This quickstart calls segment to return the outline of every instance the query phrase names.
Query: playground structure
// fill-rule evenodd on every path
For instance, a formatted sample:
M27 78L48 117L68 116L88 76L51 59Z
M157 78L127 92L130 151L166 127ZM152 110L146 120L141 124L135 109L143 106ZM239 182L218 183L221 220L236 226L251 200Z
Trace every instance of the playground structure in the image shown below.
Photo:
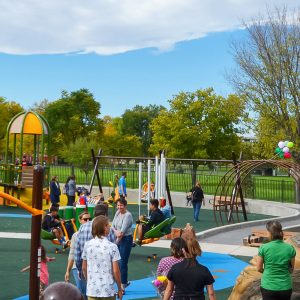
M48 148L49 142L49 126L47 120L36 112L29 111L17 114L10 122L7 128L6 137L6 144L5 159L4 163L0 163L0 186L4 186L4 192L13 196L16 195L19 200L22 196L22 201L28 204L31 204L32 195L33 179L34 166L44 163L46 149ZM43 187L48 187L49 183L49 168L45 166L43 170ZM33 146L30 161L26 161L27 158L24 151L26 141L28 149L28 143ZM5 204L6 199L2 198ZM7 200L9 205L10 201L11 200ZM12 139L12 146L10 143Z
M247 221L246 205L244 200L242 186L247 181L247 176L251 174L252 171L264 165L269 165L279 167L287 171L290 176L294 178L297 187L296 192L296 202L299 203L300 191L299 187L300 181L300 165L290 161L280 160L253 160L247 161L235 162L234 166L226 173L220 181L216 189L213 201L214 217L217 224L231 223L240 222L240 214L242 213L245 221Z
M172 202L170 190L168 184L166 173L166 159L163 151L161 151L160 156L156 156L155 158L142 158L147 164L147 182L143 185L148 187L146 191L142 189L143 162L139 161L139 191L138 195L139 215L141 215L141 205L142 201L147 203L147 217L150 213L150 209L149 207L151 199L155 198L159 199L160 207L164 207L166 204L166 198L168 195L168 203L170 207L170 212L172 216L167 218L161 223L154 227L146 233L142 244L146 244L151 243L157 240L161 237L170 233L172 226L176 219ZM94 170L90 185L90 193L92 189L95 177L97 177L100 194L103 193L101 182L98 170L99 161L101 158L118 159L121 157L106 156L102 156L102 150L100 149L97 156L94 155L94 150L92 149L91 151L94 164ZM114 183L111 183L113 190L110 200L114 203L119 199L118 192L118 176L115 174ZM155 173L155 182L153 185L151 178L151 168L152 166ZM136 226L133 237L136 241L137 231L137 226ZM126 157L127 160L132 158Z
M10 195L6 193L0 192L0 197L8 200L25 210L32 214L31 223L31 240L30 263L30 276L29 291L30 299L35 300L39 300L39 288L40 264L39 264L41 256L41 236L40 238L41 230L40 231L41 226L42 216L44 212L42 209L43 180L43 167L39 166L35 166L33 173L33 181L32 202L31 206Z

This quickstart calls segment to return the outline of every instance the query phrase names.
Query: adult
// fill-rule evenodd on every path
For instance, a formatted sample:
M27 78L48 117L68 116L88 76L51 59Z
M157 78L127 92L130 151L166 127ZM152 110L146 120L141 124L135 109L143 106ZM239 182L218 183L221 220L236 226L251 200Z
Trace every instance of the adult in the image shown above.
M155 226L159 224L164 220L164 216L162 212L158 207L160 202L156 199L152 199L151 198L149 207L150 209L150 215L149 219L144 220L144 217L140 217L140 220L136 223L138 223L138 229L137 227L138 233L138 244L141 245L145 233Z
M68 262L66 271L65 276L65 281L69 282L70 277L70 273L71 271L77 287L84 297L86 293L85 288L85 287L81 279L79 278L78 273L74 259L74 251L77 240L77 237L78 231L72 235L70 250L68 258ZM80 224L84 224L92 219L91 218L90 215L86 212L84 212L79 215L79 220Z
M119 180L118 184L118 188L120 199L124 199L124 201L127 196L126 183L127 172L123 172L121 178Z
M204 194L199 181L196 181L196 183L194 187L193 187L191 191L192 193L192 201L194 216L194 221L197 222L199 221L199 215L202 204L204 200Z
M86 293L88 297L88 300L103 299L110 300L114 300L116 292L114 288L114 282L116 282L118 289L117 294L119 299L122 299L121 279L118 261L120 260L120 255L117 246L106 238L110 231L110 227L108 218L104 216L98 216L93 220L92 233L94 238L85 244L82 256L83 261L82 268L84 276L87 281L87 288Z
M186 253L186 257L183 261L173 265L170 270L167 276L168 282L166 290L164 294L164 300L169 300L175 288L174 300L205 300L204 290L205 286L210 300L216 300L215 295L213 287L214 279L210 271L204 266L199 263L196 259L197 256L201 255L201 249L197 240L195 239L190 239L186 241L187 248L186 246L184 249Z
M50 199L52 204L58 204L60 201L60 197L61 193L60 186L58 180L58 176L53 176L50 182Z
M133 220L132 215L127 209L127 201L124 199L119 199L117 202L117 211L115 215L112 223L112 227L115 231L116 237L117 238L116 242L120 253L121 259L119 262L119 264L121 275L121 279L123 294L125 293L125 289L130 283L128 280L128 262L133 242L132 229Z
M66 193L68 201L67 200L67 205L69 206L73 206L75 201L76 186L75 177L76 176L72 175L71 176L70 175L66 184Z
M82 254L84 247L85 243L93 238L92 232L92 228L94 220L93 220L81 225L78 231L77 238L77 240L75 244L74 255L76 266L78 270L79 278L81 278L83 286L86 287L86 281L83 276L82 271ZM107 216L108 214L108 206L105 204L99 204L95 206L94 215L94 217L101 216ZM114 231L115 230L111 229L107 237L110 242L115 242L115 236Z
M67 243L65 240L62 229L61 230L61 225L58 214L58 206L54 205L50 207L49 212L49 213L44 216L42 223L42 229L49 232L53 233L63 248L67 248Z
M269 234L270 242L262 245L259 249L257 260L257 271L262 272L261 287L261 291L263 300L268 300L272 299L281 300L288 300L291 298L292 290L292 281L291 274L294 268L296 251L293 246L283 241L283 236L282 225L277 221L270 221L266 223L266 228Z

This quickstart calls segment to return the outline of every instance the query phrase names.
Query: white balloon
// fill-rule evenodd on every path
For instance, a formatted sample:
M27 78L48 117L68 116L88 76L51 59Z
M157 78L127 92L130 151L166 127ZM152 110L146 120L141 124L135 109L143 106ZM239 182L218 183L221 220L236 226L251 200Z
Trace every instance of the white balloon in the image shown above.
M283 147L284 149L285 143L286 142L281 141L278 143L278 147L282 149Z
M285 147L282 149L284 153L288 153L289 152L289 148L287 147Z
M290 141L285 141L284 144L284 146L288 146L287 145L289 142Z

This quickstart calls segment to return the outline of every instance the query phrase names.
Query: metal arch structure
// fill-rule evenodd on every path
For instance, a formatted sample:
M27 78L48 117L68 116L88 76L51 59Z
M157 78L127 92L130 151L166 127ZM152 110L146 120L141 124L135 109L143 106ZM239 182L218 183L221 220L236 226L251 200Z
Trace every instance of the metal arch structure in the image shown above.
M264 165L272 165L287 170L290 176L299 184L300 182L300 165L291 161L279 160L274 160L248 160L235 163L233 167L228 171L225 174L220 181L216 189L213 201L214 216L216 223L221 225L240 222L239 214L243 213L244 220L247 221L247 216L243 194L242 186L247 176L256 169Z

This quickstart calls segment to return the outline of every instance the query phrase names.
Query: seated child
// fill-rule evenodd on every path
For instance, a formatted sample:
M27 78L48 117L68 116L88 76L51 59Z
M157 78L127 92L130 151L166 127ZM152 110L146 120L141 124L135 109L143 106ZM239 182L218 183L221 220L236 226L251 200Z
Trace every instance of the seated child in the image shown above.
M63 248L67 248L67 243L65 240L62 229L60 227L60 220L58 214L58 207L56 206L51 206L50 210L49 208L49 213L44 216L42 223L42 229L49 232L52 232L63 247Z
M160 202L156 199L151 199L150 201L150 205L149 207L151 212L149 218L150 219L145 219L144 216L140 216L138 223L138 244L142 245L142 241L146 232L150 230L153 227L159 224L164 221L164 216L162 212L158 207Z

